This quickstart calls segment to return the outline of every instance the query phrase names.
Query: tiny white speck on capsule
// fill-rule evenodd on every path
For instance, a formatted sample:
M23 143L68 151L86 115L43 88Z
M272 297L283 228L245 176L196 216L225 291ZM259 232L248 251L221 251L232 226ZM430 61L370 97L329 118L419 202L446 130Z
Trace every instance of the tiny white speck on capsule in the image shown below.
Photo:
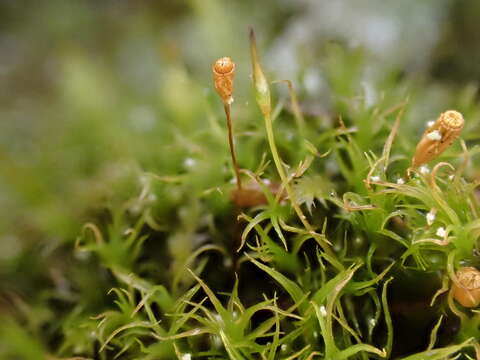
M428 139L435 141L440 141L442 139L442 135L441 134L438 130L434 130L426 135Z
M419 170L421 174L425 174L424 175L429 173L430 171L430 169L426 166L421 166Z

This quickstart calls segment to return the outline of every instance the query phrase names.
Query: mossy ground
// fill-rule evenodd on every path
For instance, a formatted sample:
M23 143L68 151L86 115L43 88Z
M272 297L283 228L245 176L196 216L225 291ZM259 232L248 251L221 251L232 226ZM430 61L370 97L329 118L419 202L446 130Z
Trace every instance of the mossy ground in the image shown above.
M118 359L353 359L388 358L419 359L480 358L480 316L477 310L463 308L449 296L450 277L459 266L479 266L480 206L478 192L478 96L475 84L456 86L384 66L375 72L375 58L362 48L330 43L319 46L314 66L321 69L323 86L313 97L299 77L292 80L300 111L287 86L262 59L262 24L257 27L260 61L268 81L271 99L269 110L251 80L247 26L215 1L170 7L160 21L151 15L152 7L112 8L130 15L114 16L86 5L66 5L54 0L35 17L48 23L22 27L19 38L48 39L58 47L35 57L35 43L24 55L32 54L10 79L16 98L5 98L2 114L8 120L0 145L2 199L0 275L0 359L73 358ZM237 153L245 182L257 182L269 201L256 207L239 209L230 199L234 184L222 103L213 90L210 65L214 61L193 44L195 36L167 14L182 14L188 6L195 16L184 21L208 34L216 19L230 19L233 25L210 41L207 54L231 55L237 63L235 102L232 107ZM462 112L466 121L462 136L446 152L409 178L405 175L426 123L450 108ZM290 197L273 195L264 181L290 187ZM21 73L33 67L29 61L43 66L38 79ZM62 15L76 11L73 23L62 22ZM235 4L238 14L248 15L249 7ZM292 205L292 199L306 218L301 220ZM273 137L267 138L266 126L272 125ZM174 22L179 36L170 36ZM278 174L279 160L286 178ZM50 84L43 93L40 84ZM230 45L233 38L242 46ZM79 36L73 43L67 36Z

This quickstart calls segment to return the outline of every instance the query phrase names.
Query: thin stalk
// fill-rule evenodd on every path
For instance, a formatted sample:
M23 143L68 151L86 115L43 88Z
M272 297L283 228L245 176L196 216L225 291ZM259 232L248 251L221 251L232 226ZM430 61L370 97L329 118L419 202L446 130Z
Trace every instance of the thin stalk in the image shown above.
M233 127L231 117L231 104L233 101L232 92L233 94L233 86L235 71L235 64L230 57L222 57L215 62L212 67L214 86L223 103L226 116L228 131L228 136L231 156L236 178L237 186L238 190L241 191L242 187L240 175L240 170L237 161L234 147L233 132Z
M264 118L267 135L267 138L274 162L281 180L284 186L293 208L308 233L317 239L324 252L328 254L331 259L335 261L335 266L340 269L343 269L343 265L337 261L333 251L315 231L309 222L298 204L295 194L288 179L276 146L273 129L273 124L271 114L271 103L269 86L258 59L255 36L252 28L250 34L251 55L252 61L254 83L256 91L256 99Z
M265 113L264 116L265 123L267 135L267 138L274 162L278 172L281 180L285 187L285 189L291 201L292 206L304 226L309 232L314 231L300 207L298 205L295 194L288 180L279 155L274 138L273 128L272 124L271 113Z
M228 133L228 137L233 166L234 168L238 190L242 190L242 186L240 174L240 170L238 165L234 146L233 133L233 127L231 117L231 108L230 104L226 103L224 103L224 108L226 116L227 121Z

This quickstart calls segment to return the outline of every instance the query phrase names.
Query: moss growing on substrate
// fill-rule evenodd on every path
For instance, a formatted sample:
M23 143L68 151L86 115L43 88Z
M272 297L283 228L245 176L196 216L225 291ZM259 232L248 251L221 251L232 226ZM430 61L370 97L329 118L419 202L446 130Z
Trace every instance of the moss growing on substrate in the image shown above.
M239 103L231 104L238 162L244 185L240 193L230 159L227 130L220 102L210 89L207 94L181 68L168 74L162 100L167 110L153 140L148 132L136 137L150 146L134 143L120 123L98 124L112 100L108 91L94 101L80 91L84 87L70 83L71 107L91 122L68 125L77 133L66 137L66 145L77 146L93 136L103 140L105 149L83 149L85 172L97 165L87 157L138 159L111 164L97 174L98 182L76 184L74 194L88 195L81 217L88 218L73 242L56 246L48 256L24 253L13 261L2 288L0 355L6 358L67 358L73 356L104 359L348 359L390 358L417 359L479 358L480 314L471 305L471 295L457 303L457 295L462 269L478 267L479 210L475 136L477 109L470 88L428 111L428 120L421 115L431 89L389 74L368 86L378 90L372 98L362 91L361 80L365 68L364 55L334 46L326 50L324 67L331 94L329 110L313 114L304 109L295 91L303 91L294 81L285 95L275 93L286 84L269 80L251 33L253 93L259 108ZM442 140L443 133L433 135L425 123L453 107L463 113L466 122L461 136L442 152L428 146L428 163L411 169L422 136L433 142ZM43 184L30 185L17 184L45 197L38 206L59 212L40 211L39 224L59 230L71 228ZM88 82L109 84L109 79L94 76L95 65L84 60L66 60L67 71L91 74ZM145 120L150 110L144 108L135 115ZM256 202L238 200L254 193ZM18 173L25 170L12 162L9 166Z

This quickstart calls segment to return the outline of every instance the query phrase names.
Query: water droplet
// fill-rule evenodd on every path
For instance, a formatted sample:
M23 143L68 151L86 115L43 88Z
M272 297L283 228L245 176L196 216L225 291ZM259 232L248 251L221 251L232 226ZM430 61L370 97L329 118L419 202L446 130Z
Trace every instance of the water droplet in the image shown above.
M197 161L195 159L191 158L186 158L183 163L183 166L186 168L192 168L196 165Z

